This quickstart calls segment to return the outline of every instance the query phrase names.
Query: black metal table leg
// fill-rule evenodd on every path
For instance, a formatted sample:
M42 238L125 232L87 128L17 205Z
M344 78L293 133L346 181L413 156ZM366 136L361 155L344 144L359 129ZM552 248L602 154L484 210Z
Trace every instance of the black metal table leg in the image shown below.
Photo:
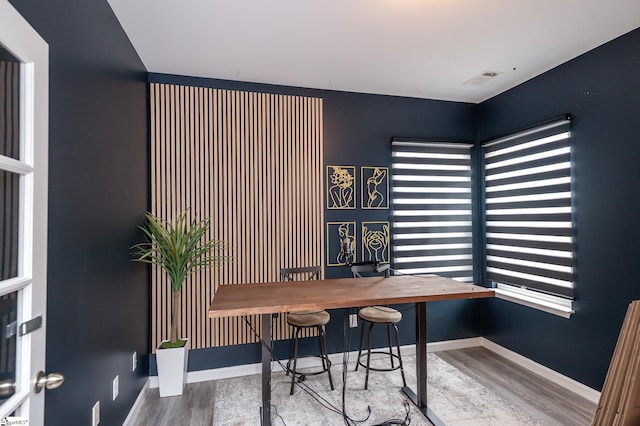
M271 386L271 354L270 349L272 344L271 341L271 322L272 314L262 314L262 338L264 342L262 346L262 406L260 412L262 426L270 426Z
M403 387L402 391L421 411L434 426L444 426L444 423L428 408L427 401L427 361L426 302L419 302L415 304L416 306L416 367L417 385L415 394L408 386Z

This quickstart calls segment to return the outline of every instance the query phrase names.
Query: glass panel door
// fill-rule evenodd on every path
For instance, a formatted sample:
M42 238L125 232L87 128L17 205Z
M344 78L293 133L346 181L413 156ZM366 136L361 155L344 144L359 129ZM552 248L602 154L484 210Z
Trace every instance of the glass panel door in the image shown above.
M16 339L18 308L18 292L14 292L0 297L0 404L2 404L15 394L16 390L16 386L17 348Z
M0 424L5 424L5 417L18 417L32 424L44 424L44 392L36 392L34 386L39 373L44 369L45 329L46 297L47 224L48 118L48 46L7 0L0 0Z

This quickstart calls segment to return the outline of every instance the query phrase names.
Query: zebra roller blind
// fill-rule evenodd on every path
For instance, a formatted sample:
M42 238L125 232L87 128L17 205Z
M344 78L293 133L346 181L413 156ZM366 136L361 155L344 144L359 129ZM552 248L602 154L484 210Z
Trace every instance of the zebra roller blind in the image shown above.
M499 287L505 284L569 299L573 299L573 258L570 123L571 117L567 115L561 118L527 130L483 143L485 167L486 251L487 278Z
M392 143L392 192L393 214L392 255L396 272L406 274L436 274L466 282L473 282L472 235L471 144L422 141L393 138Z

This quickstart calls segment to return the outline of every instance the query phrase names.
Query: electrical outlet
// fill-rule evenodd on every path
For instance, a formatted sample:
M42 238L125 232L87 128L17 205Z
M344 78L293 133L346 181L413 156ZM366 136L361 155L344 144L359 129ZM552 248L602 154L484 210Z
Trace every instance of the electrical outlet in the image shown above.
M137 353L134 351L132 355L132 371L135 372L137 367Z
M350 327L353 328L358 327L357 314L351 314L349 315Z
M117 374L113 380L112 386L112 390L113 400L117 400L116 399L119 393L119 377Z
M92 410L92 426L97 426L100 422L100 403L98 400L93 407Z

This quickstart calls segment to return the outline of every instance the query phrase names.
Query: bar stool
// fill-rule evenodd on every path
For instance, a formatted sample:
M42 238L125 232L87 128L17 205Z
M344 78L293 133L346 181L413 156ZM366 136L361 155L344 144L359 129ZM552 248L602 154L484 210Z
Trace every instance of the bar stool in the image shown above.
M401 373L403 384L406 388L406 381L402 361L399 343L399 334L397 323L401 321L402 317L402 313L395 309L383 306L370 306L359 309L358 316L363 322L360 339L359 349L355 371L357 371L359 366L363 366L366 370L365 383L364 389L368 390L369 371L391 371L399 369ZM379 350L371 351L371 336L374 325L386 325L389 349L389 351ZM372 353L389 355L391 367L387 368L376 368L370 366L370 359ZM365 272L375 273L378 263L369 263L371 264L352 265L351 270L354 278L361 278ZM362 355L362 349L364 338L365 324L369 324L367 336L367 353ZM393 328L395 334L397 354L393 354L391 334L391 328ZM366 365L362 363L361 357L366 355ZM394 365L394 359L397 359L399 365Z
M298 380L302 381L308 376L321 374L326 372L328 374L331 390L335 390L330 370L331 366L331 362L328 357L326 342L325 325L330 321L330 314L324 310L314 310L316 311L290 312L287 313L287 323L293 328L294 336L291 341L290 352L290 358L286 365L287 373L291 375L291 384L290 395L293 395L297 375L299 376ZM298 341L300 333L304 330L310 328L317 328L320 351L319 357L322 363L322 369L318 371L310 373L296 373L298 354ZM281 281L290 281L319 279L322 266L314 266L312 267L286 268L282 268L280 272Z

